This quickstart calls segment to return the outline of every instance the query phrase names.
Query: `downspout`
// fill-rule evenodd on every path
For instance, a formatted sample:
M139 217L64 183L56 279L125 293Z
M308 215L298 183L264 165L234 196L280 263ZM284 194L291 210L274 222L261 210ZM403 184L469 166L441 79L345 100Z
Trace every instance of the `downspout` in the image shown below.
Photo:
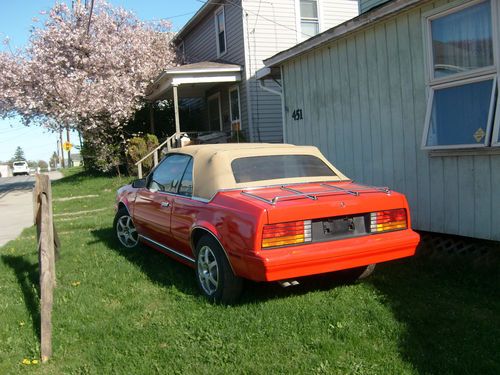
M253 113L251 91L251 73L250 59L251 49L248 31L248 14L245 10L242 3L242 12L243 34L244 49L245 69L245 89L247 98L247 110L246 110L249 133L250 142L254 142L254 134Z
M280 97L281 101L282 117L282 127L283 139L283 143L286 143L286 139L287 139L286 135L285 112L284 88L284 81L283 76L282 67L280 67L280 72L282 79L282 87L281 91L275 90L266 86L265 85L261 79L258 79L259 85L260 88L275 95L281 96Z

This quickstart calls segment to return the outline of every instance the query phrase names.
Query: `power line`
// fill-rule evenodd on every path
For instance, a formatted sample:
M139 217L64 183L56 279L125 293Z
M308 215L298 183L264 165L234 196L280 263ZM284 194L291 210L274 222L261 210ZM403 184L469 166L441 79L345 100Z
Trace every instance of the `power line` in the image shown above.
M173 16L163 18L166 19L170 19L182 17L196 13L196 11L193 11L186 13Z
M226 5L224 4L232 5L241 9L242 11L250 13L255 15L256 16L282 27L292 31L296 33L298 32L297 29L288 26L280 23L272 19L259 14L255 12L244 8L240 5L230 0L227 0L227 3L214 3L212 4L219 5ZM207 4L209 2L207 1L199 0L195 0L203 4ZM309 37L313 37L315 35L311 35L304 32L303 34Z
M22 133L16 134L14 136L7 139L0 139L0 143L7 143L17 139L17 138L26 136L27 135L31 132L29 130L27 131Z
M13 134L20 131L25 130L26 127L18 128L11 127L10 129L5 129L2 131L0 131L0 135L4 135L4 134L8 135Z

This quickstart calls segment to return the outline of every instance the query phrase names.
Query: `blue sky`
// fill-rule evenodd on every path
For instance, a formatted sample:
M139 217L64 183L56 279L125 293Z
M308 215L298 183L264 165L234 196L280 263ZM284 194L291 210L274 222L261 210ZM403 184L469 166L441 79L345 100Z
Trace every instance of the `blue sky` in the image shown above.
M44 130L38 127L24 127L17 118L12 119L0 120L0 161L5 161L12 157L17 146L22 146L28 160L48 160L56 149L57 135ZM39 16L40 11L50 9L56 0L10 0L12 1L2 0L0 4L0 41L9 36L11 47L24 47L29 37L29 33L33 23L32 19ZM202 5L202 1L194 0L110 0L109 2L133 11L143 20L169 19L172 23L174 32L179 30ZM78 144L76 134L71 134L72 143ZM5 48L1 43L0 50Z

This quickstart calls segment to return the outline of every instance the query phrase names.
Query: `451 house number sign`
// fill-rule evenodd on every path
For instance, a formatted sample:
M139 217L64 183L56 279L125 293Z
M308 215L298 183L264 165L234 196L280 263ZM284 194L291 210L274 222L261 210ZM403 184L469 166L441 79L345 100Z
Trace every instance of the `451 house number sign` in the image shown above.
M302 109L295 109L292 114L292 119L296 121L304 119L303 118L303 114Z

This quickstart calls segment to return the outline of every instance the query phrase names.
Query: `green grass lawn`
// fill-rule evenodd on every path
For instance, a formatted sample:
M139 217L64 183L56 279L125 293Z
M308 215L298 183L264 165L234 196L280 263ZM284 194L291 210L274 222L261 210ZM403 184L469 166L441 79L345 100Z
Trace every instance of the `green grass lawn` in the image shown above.
M103 177L89 177L75 169L65 178L53 183L53 198L88 195L99 197L54 202L55 223L62 242L61 257L57 263L57 282L53 318L53 357L48 364L22 364L23 359L39 359L39 302L35 228L26 229L21 236L0 249L0 374L32 373L51 374L299 374L500 374L500 274L498 269L475 270L460 264L445 264L416 259L404 260L380 265L369 280L353 285L339 285L326 278L309 279L298 287L283 289L275 284L248 283L240 303L232 307L209 305L198 292L192 270L146 247L132 251L121 248L113 236L112 226L115 189L128 181ZM96 209L103 210L72 215L66 214Z

